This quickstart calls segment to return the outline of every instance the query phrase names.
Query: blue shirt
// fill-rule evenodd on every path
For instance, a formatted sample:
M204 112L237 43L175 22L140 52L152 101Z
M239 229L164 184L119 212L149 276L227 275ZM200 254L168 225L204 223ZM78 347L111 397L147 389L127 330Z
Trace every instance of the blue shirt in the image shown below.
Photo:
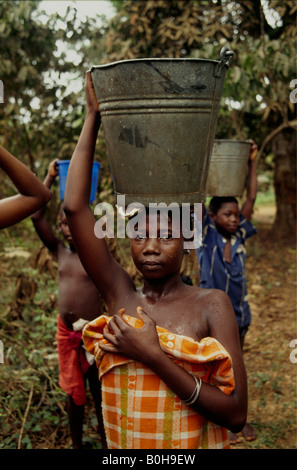
M226 261L224 255L224 247L227 240L218 232L206 209L203 224L203 232L202 245L197 249L197 253L200 275L200 281L199 286L205 288L215 288L223 291L229 296L235 312L239 328L245 328L249 326L251 319L250 309L247 298L247 283L245 271L245 260L246 256L245 241L248 238L257 233L255 227L241 215L239 225L235 233L231 235L231 263Z

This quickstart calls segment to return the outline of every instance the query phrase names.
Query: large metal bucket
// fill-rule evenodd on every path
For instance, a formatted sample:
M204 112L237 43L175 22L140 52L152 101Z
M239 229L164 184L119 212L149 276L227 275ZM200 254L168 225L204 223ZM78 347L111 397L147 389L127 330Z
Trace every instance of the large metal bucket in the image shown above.
M221 61L201 59L135 59L116 62L91 68L91 73L100 110L115 193L125 195L126 205L138 201L146 206L151 202L168 204L172 202L192 204L205 201L205 187L226 69L233 53L224 48L221 52Z
M221 139L214 140L210 165L206 185L206 194L209 196L233 196L241 197L245 187L248 170L248 164L251 145L251 141Z

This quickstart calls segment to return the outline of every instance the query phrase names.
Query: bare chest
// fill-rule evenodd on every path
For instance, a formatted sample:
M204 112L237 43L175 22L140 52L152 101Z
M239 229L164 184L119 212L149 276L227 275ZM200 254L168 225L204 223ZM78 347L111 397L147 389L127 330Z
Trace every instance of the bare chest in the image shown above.
M207 322L205 322L203 312L199 312L199 306L190 298L184 299L175 299L174 301L170 302L162 300L157 300L154 302L138 293L136 293L128 299L124 306L118 307L119 308L126 308L126 314L137 317L136 309L140 305L148 315L155 321L157 326L164 328L169 331L176 334L190 337L198 341L207 335Z
M59 280L70 278L75 279L82 281L89 279L87 274L81 263L77 253L74 253L69 250L65 249L64 251L59 253L58 260L58 266Z

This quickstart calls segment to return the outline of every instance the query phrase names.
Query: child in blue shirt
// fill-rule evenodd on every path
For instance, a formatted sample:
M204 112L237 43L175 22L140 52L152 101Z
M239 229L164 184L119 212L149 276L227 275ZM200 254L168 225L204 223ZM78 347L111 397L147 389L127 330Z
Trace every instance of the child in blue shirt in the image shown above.
M197 253L200 275L199 286L205 288L214 288L224 291L229 297L233 306L239 330L241 346L243 349L244 338L251 321L251 313L247 298L247 283L245 269L245 259L246 255L245 240L257 233L250 221L256 197L257 189L256 163L255 158L257 154L257 145L252 142L249 163L249 169L246 199L240 211L236 197L213 197L210 202L208 210L204 207L203 224L203 242ZM242 432L247 440L255 440L255 434L250 425L247 424ZM230 443L236 443L238 438L230 435Z

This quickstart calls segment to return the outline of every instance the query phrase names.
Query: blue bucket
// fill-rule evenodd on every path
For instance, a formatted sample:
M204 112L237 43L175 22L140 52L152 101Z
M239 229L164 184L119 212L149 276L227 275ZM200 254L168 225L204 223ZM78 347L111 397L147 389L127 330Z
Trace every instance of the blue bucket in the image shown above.
M64 199L64 195L66 184L67 175L70 162L70 160L62 160L58 162L59 180L59 186L60 198L63 202ZM96 198L97 187L98 185L99 175L100 163L98 162L93 162L92 178L90 198L89 202L90 204L94 202Z

